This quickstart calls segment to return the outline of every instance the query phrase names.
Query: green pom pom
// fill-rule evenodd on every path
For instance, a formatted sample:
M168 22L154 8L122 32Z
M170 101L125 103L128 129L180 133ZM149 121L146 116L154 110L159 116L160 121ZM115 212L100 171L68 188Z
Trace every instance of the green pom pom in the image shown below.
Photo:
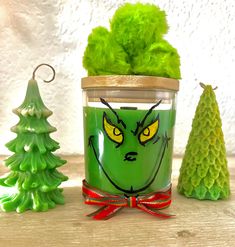
M133 59L133 68L134 74L147 75L165 77L179 79L181 78L179 66L180 68L180 59L176 49L171 46L167 41L162 40L161 42L157 42L152 44L141 53Z
M148 75L180 79L180 60L176 49L171 46L167 41L163 40L163 36L168 30L166 19L165 12L160 10L157 6L149 4L140 4L142 3L133 4L127 3L118 9L110 22L111 28L110 33L105 27L98 27L93 30L88 39L88 44L83 59L83 65L88 71L88 76L99 75L110 75L115 74L124 75L129 74L144 75Z
M99 75L125 74L131 74L130 66L127 62L128 58L126 53L124 51L121 46L117 44L113 38L111 37L109 32L106 28L102 27L96 27L89 36L88 41L88 45L85 52L83 59L83 63L84 67L88 70L88 76Z
M142 3L133 4L127 3L118 9L113 17L111 21L111 31L112 35L119 44L123 47L130 57L134 56L147 46L156 41L160 39L168 30L168 26L166 21L165 12L160 10L157 6L149 4L140 4Z

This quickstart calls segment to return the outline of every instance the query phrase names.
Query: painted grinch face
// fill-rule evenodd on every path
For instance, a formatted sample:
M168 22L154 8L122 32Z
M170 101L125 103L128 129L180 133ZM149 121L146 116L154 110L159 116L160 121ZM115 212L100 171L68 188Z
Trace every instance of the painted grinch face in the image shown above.
M107 106L107 109L100 108L96 108L96 116L93 120L97 130L91 127L89 131L95 133L89 136L89 155L93 155L96 166L100 169L94 169L89 171L105 177L106 183L110 183L115 189L125 194L135 194L140 193L151 187L152 183L156 180L163 161L170 138L168 138L166 130L161 127L161 116L164 124L166 116L155 108L160 105L161 101L154 105L148 110L140 110L129 108L113 109L104 99L100 99L102 103Z

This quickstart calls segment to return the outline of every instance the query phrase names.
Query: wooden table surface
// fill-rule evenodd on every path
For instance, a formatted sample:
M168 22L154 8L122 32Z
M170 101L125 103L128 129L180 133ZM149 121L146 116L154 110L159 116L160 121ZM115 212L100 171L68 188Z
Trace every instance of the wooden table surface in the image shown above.
M175 158L173 164L173 172L172 176L173 186L173 203L167 211L173 214L177 214L175 218L164 220L158 219L136 209L125 209L113 218L107 221L94 221L84 215L94 210L93 206L84 205L81 193L81 182L84 176L83 161L83 157L79 156L66 157L69 163L60 170L71 178L63 184L66 204L55 208L47 212L37 213L28 211L22 214L0 212L0 247L37 247L62 247L78 246L81 247L91 246L100 247L136 246L134 247L145 246L151 247L160 246L217 246L221 247L230 246L235 246L235 157L228 158L231 178L231 196L229 200L222 201L200 201L193 199L188 199L180 195L176 191L177 179L181 162L181 158ZM0 175L3 175L7 170L1 164L0 169Z

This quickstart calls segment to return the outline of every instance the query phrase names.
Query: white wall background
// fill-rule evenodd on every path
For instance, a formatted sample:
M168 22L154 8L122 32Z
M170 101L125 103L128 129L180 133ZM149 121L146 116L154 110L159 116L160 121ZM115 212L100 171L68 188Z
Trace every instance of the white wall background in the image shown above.
M57 72L56 80L49 84L39 83L43 99L46 104L54 113L49 119L50 123L59 130L52 136L61 143L60 153L83 153L82 104L80 82L81 77L86 76L86 72L82 67L82 58L88 35L95 26L99 25L108 26L108 22L117 8L126 0L43 0L39 1L29 0L0 0L0 154L9 154L4 144L16 136L8 129L17 123L18 119L11 111L15 107L19 106L24 98L27 82L31 77L33 68L40 63L46 62L54 66ZM235 79L234 75L235 67L235 0L230 0L156 0L142 1L142 3L154 3L167 12L170 29L166 37L172 45L176 47L181 57L181 65L182 77L178 99L178 107L175 140L175 154L183 154L191 126L192 119L202 90L199 86L199 82L209 83L218 87L216 92L223 122L223 127L228 154L235 154ZM48 71L42 71L39 75L46 76Z

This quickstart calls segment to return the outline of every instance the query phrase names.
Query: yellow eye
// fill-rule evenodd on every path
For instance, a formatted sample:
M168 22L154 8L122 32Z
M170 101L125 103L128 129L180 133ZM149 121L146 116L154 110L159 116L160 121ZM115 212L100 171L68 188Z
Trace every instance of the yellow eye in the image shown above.
M145 128L139 135L139 140L141 144L144 144L154 138L154 137L158 131L159 125L159 117L157 117L157 119L152 123Z
M124 138L123 135L122 131L117 127L112 124L106 117L106 114L104 114L103 119L103 126L106 133L109 138L110 139L116 143L121 144L122 144Z

